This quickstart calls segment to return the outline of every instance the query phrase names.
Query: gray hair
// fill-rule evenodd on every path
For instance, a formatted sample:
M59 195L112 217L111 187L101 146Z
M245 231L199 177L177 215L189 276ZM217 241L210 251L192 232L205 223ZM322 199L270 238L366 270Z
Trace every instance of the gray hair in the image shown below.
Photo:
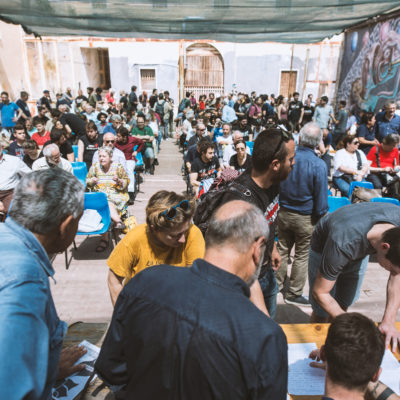
M100 154L100 152L106 152L110 157L111 159L113 155L113 149L110 148L106 146L102 146L102 147L98 149L98 154Z
M186 113L186 117L187 119L192 118L194 117L194 113L193 110L191 110Z
M44 157L49 158L52 156L52 152L55 150L59 151L59 147L54 143L52 143L43 148L43 153Z
M42 234L46 235L56 230L65 219L69 216L76 218L83 212L84 200L84 187L75 176L68 172L58 168L35 171L24 176L17 185L14 192L12 205L9 213L10 217L33 233Z
M301 146L310 147L308 148L313 148L313 149L319 145L322 139L322 132L320 128L317 123L313 122L306 123L300 131L299 138L299 142Z
M260 209L252 204L248 203L249 207L244 210L241 214L231 218L221 220L217 218L218 210L214 212L209 222L205 237L206 247L207 248L224 246L226 244L232 244L236 247L237 251L243 253L247 252L256 239L260 237L265 237L267 241L269 234L269 230L268 223Z

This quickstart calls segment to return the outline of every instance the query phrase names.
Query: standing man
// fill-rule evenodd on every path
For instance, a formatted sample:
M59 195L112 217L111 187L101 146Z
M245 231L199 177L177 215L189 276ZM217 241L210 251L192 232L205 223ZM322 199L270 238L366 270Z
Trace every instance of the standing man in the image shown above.
M84 365L72 366L85 352L82 348L74 348L61 351L63 339L67 329L67 324L58 318L50 290L49 277L53 278L54 270L49 259L50 255L62 252L71 244L78 228L78 223L83 211L84 188L73 175L61 170L50 169L25 175L15 189L12 208L9 216L4 224L0 224L0 276L0 356L5 362L0 370L0 399L50 399L52 387L56 381L84 368Z
M384 111L376 115L376 138L382 143L383 138L388 135L393 133L400 134L400 116L395 114L396 110L396 103L393 101L388 101L384 107Z
M400 339L400 333L395 326L396 317L400 304L400 214L398 206L385 203L372 203L366 202L345 206L326 216L319 221L312 235L309 259L309 270L310 300L313 310L311 322L326 322L329 317L333 318L345 312L358 299L370 254L376 254L378 263L390 273L387 286L387 301L382 321L379 327L382 333L386 334L386 347L392 342L393 352L397 347L397 343Z
M122 398L194 400L222 399L239 400L252 398L282 400L286 399L287 375L287 345L285 336L278 324L260 312L250 300L250 288L258 276L268 235L268 225L261 211L247 202L233 201L224 205L216 211L210 222L206 237L206 250L204 258L195 260L191 268L181 268L163 264L146 269L129 281L120 294L116 303L111 324L95 366L96 371L108 384L118 385ZM157 329L153 328L157 320Z
M288 114L288 119L291 124L293 132L297 132L301 129L299 127L302 123L304 113L304 109L303 104L299 99L299 93L294 91L293 96L293 101L290 101L289 105Z
M336 148L337 143L342 139L342 137L346 135L346 130L348 119L348 112L346 109L346 101L342 99L339 103L339 107L338 112L336 116L332 116L332 119L335 124L335 129L333 135L333 142Z
M51 99L49 90L45 90L44 89L42 98L40 98L39 103L40 106L42 106L46 107L47 111L50 111L52 107L51 108L52 101Z
M309 245L314 227L318 220L329 210L327 197L328 181L326 164L315 154L315 149L322 140L322 133L317 123L308 123L301 129L295 159L295 166L287 179L280 184L280 210L278 216L278 243L277 247L282 259L280 268L276 273L279 288L282 292L287 274L287 263L294 245L295 253L292 266L288 291L284 294L285 302L290 304L301 305L310 305L309 301L303 296L303 289L307 278Z
M22 110L23 114L19 119L18 122L24 124L26 120L31 118L31 113L29 107L27 103L29 96L29 94L25 91L21 91L20 95L20 99L18 99L16 103L20 110Z
M16 123L21 117L26 119L26 116L16 103L10 102L8 93L4 91L1 94L1 101L0 105L1 121L2 128L7 130L11 134Z
M327 96L322 96L320 100L320 104L315 108L315 111L313 117L313 121L315 121L321 129L328 129L330 121L333 116L333 110L331 106L327 104L329 100Z
M260 208L269 224L270 234L266 247L266 255L259 279L258 289L262 292L269 315L273 318L276 311L276 300L279 289L276 280L274 271L279 270L281 258L277 250L275 240L275 233L276 221L279 209L279 184L288 177L295 163L295 144L291 134L275 127L262 132L255 141L252 157L252 168L238 177L235 181L245 192L231 191L224 193L221 204L231 200L246 200Z
M131 91L129 95L130 112L131 111L135 111L137 110L137 106L139 103L138 98L136 93L137 87L135 86L131 86Z

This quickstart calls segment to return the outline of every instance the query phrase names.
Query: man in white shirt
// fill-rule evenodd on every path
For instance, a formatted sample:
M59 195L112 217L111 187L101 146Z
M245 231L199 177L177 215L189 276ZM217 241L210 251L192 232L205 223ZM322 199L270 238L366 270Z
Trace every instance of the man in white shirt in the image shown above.
M195 132L193 128L192 127L192 122L194 118L194 112L191 110L189 110L186 114L186 118L183 123L182 126L182 133L185 134L186 134L186 142L188 142L191 137L194 136Z
M224 152L226 148L233 144L233 141L231 133L231 127L229 123L225 123L222 125L222 129L223 135L216 138L216 141L218 145L218 151L220 160L221 159L223 159Z
M222 165L223 163L223 168L229 168L230 157L231 158L235 153L236 155L235 145L239 140L243 140L243 133L239 131L234 131L233 135L233 143L225 147L223 156L223 160ZM248 146L246 146L246 151L250 156L250 150Z
M0 213L4 215L7 214L12 198L14 190L19 181L20 177L27 173L31 173L31 170L19 157L3 154L3 147L0 140Z
M32 168L33 171L52 168L57 167L62 169L73 174L72 164L67 160L61 157L59 148L56 144L52 143L43 149L43 153L44 157L39 158L33 163Z
M114 134L110 132L107 133L103 135L103 146L106 146L114 150L113 151L112 161L121 164L128 174L128 170L124 153L120 150L116 148L115 147L116 138ZM96 151L93 156L92 162L92 166L95 162L99 162L98 151Z

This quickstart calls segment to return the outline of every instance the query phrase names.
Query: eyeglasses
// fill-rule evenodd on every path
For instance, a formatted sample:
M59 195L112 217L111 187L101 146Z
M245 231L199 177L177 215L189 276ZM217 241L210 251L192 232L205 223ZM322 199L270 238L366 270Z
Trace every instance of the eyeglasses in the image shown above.
M276 129L279 129L281 133L281 138L278 144L273 153L272 158L273 159L276 154L279 150L283 142L287 142L292 139L291 133L287 131L282 125L278 125Z
M182 201L168 209L164 210L166 211L161 212L159 216L165 216L168 220L172 220L176 217L177 213L177 208L180 208L184 211L188 211L189 209L189 200L182 200Z
M115 143L115 140L104 140L104 143Z

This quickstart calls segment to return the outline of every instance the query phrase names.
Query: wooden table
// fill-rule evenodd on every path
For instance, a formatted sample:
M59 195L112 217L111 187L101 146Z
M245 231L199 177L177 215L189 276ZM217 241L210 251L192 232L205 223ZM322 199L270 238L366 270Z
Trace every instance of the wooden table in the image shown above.
M289 344L294 343L315 343L319 349L325 342L328 330L330 324L281 324L281 326L286 335ZM291 396L291 398L296 400L317 399L321 399L321 396L299 396ZM400 354L398 350L395 354L396 358L400 360ZM396 326L400 331L400 322L396 322Z

